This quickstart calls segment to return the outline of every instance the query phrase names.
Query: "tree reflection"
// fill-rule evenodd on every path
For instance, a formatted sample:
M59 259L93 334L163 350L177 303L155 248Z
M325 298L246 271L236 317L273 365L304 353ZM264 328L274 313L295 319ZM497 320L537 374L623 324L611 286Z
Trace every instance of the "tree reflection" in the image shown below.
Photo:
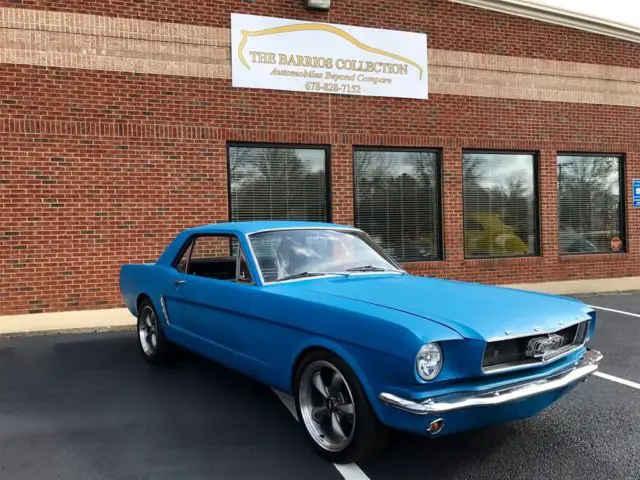
M324 150L316 150L279 148L231 147L230 152L231 201L232 219L236 221L265 219L326 221L327 208L326 201L326 170L324 160Z
M559 223L561 239L561 253L573 253L593 251L611 251L610 242L613 237L620 235L620 207L619 184L620 159L616 157L594 156L563 156L558 158Z
M437 184L437 154L433 152L383 151L360 150L356 152L354 159L354 170L356 182L356 225L368 233L399 261L406 261L439 258L439 230Z
M533 170L533 155L465 153L463 159L463 175L465 256L470 257L525 255L535 253L537 245L535 222L535 200Z

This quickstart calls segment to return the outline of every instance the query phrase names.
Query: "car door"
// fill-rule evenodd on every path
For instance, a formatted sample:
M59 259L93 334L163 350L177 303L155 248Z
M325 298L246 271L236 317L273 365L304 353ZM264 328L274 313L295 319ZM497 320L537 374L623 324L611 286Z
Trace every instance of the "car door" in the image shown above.
M206 356L215 358L225 363L236 363L234 358L240 350L242 325L249 314L255 287L247 267L242 268L241 260L244 256L236 236L231 234L210 234L195 237L185 254L189 256L183 261L178 262L178 267L174 273L171 291L166 295L167 309L174 329L179 330L193 348Z

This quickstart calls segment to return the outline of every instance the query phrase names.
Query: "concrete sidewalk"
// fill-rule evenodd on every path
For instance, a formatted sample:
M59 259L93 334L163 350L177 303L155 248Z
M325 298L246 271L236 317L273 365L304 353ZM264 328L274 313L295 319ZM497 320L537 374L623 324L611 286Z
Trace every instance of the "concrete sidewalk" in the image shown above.
M626 277L599 279L579 280L552 282L521 284L515 284L503 285L506 287L531 291L561 295L601 294L609 294L640 291L640 276L636 277Z
M19 334L29 334L87 332L110 331L134 328L136 320L126 308L113 308L111 309L89 310L18 315L0 316L0 336Z
M134 328L136 320L127 309L121 308L113 309L87 310L76 311L18 315L0 316L0 335L5 335L103 331L109 331ZM618 293L640 291L640 277L622 277L620 278L537 283L529 284L516 284L502 285L505 287L561 295L573 295Z

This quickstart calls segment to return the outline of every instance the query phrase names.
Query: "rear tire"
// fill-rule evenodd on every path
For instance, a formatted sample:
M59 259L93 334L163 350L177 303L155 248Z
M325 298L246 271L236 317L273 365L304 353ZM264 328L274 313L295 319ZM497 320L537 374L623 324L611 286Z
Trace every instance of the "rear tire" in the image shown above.
M137 328L137 336L139 349L144 359L150 363L158 366L167 364L173 359L174 351L173 345L167 340L162 327L161 322L151 301L147 298L142 300L138 309Z
M334 353L323 350L315 350L308 354L300 363L295 375L294 392L297 414L306 436L312 447L324 460L340 464L356 462L380 452L386 446L389 430L379 421L368 400L357 377L348 365Z

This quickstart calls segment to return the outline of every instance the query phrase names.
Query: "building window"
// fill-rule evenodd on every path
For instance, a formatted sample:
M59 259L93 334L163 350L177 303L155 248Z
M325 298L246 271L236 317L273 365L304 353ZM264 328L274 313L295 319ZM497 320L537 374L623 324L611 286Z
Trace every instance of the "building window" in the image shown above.
M559 250L561 254L590 253L607 253L624 251L623 208L621 195L622 169L622 159L618 156L592 155L559 155L557 160L558 174Z
M329 221L327 173L328 149L315 147L233 145L229 147L230 209L232 221L267 220L284 220Z
M536 174L536 155L531 153L473 152L463 152L464 247L465 258L484 258L537 255L538 251L538 224Z
M419 261L441 259L439 183L439 155L436 151L355 149L354 154L355 224L367 233L398 261Z

